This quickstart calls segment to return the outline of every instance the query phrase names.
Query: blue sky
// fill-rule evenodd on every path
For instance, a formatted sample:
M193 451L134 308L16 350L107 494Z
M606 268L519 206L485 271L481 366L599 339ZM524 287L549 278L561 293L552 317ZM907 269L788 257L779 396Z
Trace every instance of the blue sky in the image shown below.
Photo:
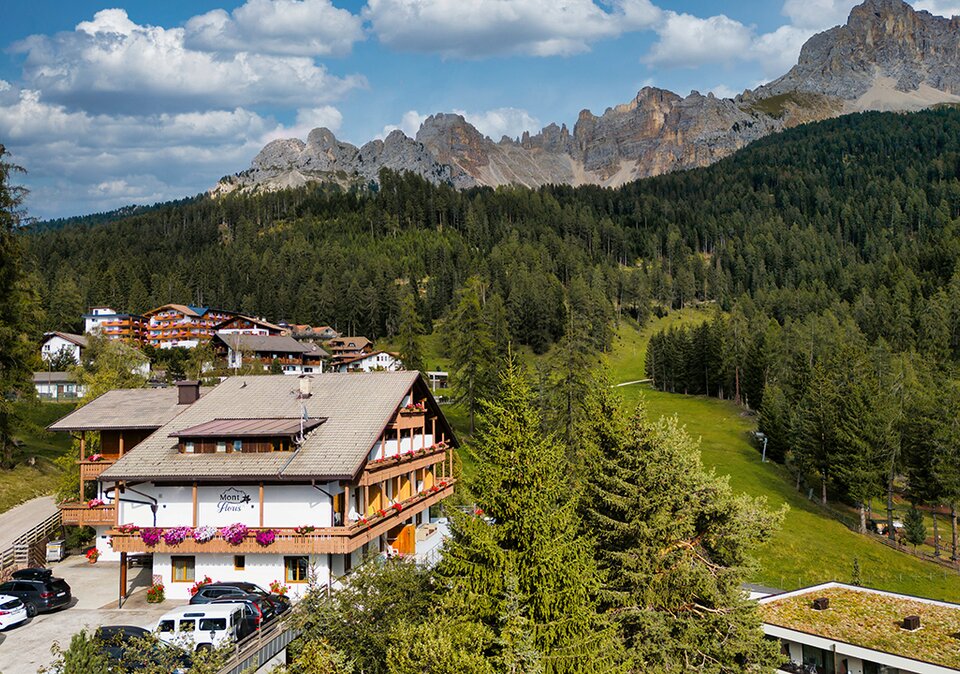
M728 96L787 72L808 36L842 22L855 2L848 0L749 0L735 3L701 0L288 0L121 2L76 0L5 3L0 32L0 140L27 171L30 215L41 218L74 215L177 198L207 190L223 175L243 170L263 144L275 138L303 137L314 126L328 126L340 138L358 145L398 127L411 136L427 113L457 111L494 139L536 130L551 122L573 125L581 108L600 114L607 107L630 100L643 85L660 86L687 95L692 89ZM914 0L913 5L940 14L960 13L960 0Z

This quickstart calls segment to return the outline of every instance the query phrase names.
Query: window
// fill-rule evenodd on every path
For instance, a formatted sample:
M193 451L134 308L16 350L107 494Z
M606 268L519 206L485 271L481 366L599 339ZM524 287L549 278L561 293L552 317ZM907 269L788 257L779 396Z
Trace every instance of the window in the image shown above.
M245 570L245 555L234 555L234 569L237 571L241 571Z
M285 582L290 583L304 583L308 581L308 556L284 556L285 578Z
M243 446L242 440L234 440L233 443L233 451L236 452L241 452L243 451L242 444Z
M163 620L158 623L157 631L161 633L172 633L174 630L174 620Z
M213 631L221 631L226 629L226 618L202 618L200 621L200 632Z
M226 451L226 441L217 441L216 446L216 452L221 453L225 453Z
M196 620L192 619L184 619L179 622L178 631L183 632L193 632L195 629Z
M192 556L174 556L171 558L172 566L172 578L173 582L193 582L195 579L195 558Z
M188 441L184 443L184 452L187 453L194 453L195 449L194 448L194 444L192 441Z

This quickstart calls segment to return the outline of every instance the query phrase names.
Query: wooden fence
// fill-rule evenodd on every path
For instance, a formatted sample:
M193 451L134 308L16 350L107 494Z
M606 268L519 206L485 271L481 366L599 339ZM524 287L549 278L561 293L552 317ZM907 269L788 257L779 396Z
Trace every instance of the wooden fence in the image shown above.
M43 566L45 562L45 545L49 539L61 530L61 518L59 510L16 539L12 546L0 552L0 577L4 576L13 569L34 566Z

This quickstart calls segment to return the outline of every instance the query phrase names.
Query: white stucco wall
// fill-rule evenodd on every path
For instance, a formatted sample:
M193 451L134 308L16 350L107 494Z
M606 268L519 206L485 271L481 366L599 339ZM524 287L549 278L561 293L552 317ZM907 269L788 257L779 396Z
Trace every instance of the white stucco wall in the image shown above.
M200 580L208 575L214 582L232 581L253 582L268 592L271 581L284 581L283 555L271 554L245 554L245 570L239 571L234 570L234 554L210 554L195 554L195 579ZM189 590L194 582L173 582L171 555L166 553L156 553L153 558L153 576L158 576L165 587L165 593L168 598L186 600L190 598ZM328 555L311 555L310 564L319 582L325 585L329 580ZM296 598L302 596L309 586L305 583L288 584L290 588L289 595Z
M119 553L113 550L109 543L109 538L105 533L112 527L108 526L98 526L94 527L96 531L96 546L100 554L99 561L119 561L120 557Z
M62 349L66 349L73 357L75 361L79 363L81 354L81 347L58 336L54 335L44 341L41 350L41 355L43 359L49 361Z

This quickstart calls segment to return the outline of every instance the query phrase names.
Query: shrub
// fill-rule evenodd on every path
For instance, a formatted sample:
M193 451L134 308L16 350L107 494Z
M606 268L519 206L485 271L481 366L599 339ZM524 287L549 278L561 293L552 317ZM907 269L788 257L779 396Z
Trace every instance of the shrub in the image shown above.
M162 603L165 599L164 585L160 583L156 583L147 590L147 603Z

